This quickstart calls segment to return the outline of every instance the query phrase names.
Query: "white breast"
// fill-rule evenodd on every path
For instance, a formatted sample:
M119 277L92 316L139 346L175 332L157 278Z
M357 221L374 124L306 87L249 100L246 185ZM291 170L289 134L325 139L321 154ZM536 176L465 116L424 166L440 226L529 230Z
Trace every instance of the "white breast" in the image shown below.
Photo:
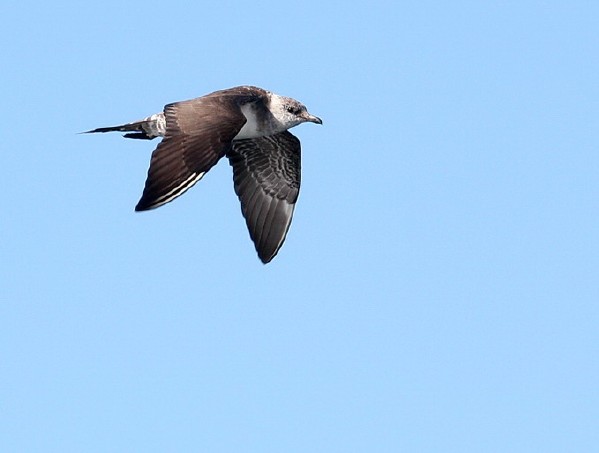
M264 132L259 129L259 125L256 116L254 106L251 104L246 104L241 106L241 110L245 117L246 117L247 121L238 133L233 139L241 139L254 138L259 137L264 135Z

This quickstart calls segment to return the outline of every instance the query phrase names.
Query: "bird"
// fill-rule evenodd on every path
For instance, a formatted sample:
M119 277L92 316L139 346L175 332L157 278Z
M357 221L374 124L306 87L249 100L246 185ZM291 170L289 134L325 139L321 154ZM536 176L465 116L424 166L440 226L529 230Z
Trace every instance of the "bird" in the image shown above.
M218 91L193 99L167 104L162 112L148 116L141 120L116 126L96 128L83 133L125 132L124 138L151 140L160 137L161 141L152 153L144 190L134 210L145 211L157 208L172 201L184 193L200 180L225 155L232 167L234 190L240 201L242 214L260 260L266 265L275 257L283 244L290 226L300 187L301 173L301 147L299 139L287 130L305 122L322 124L322 119L309 113L306 107L298 101L254 86L239 86Z

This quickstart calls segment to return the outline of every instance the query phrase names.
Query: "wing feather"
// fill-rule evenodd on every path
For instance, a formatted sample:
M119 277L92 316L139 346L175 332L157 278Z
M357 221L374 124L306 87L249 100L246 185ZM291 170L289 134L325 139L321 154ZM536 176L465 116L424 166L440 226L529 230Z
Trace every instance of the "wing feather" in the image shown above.
M234 187L240 201L243 215L246 221L249 232L261 260L266 263L272 260L284 242L291 222L300 187L301 148L299 140L290 132L286 131L275 135L251 139L233 141L231 148L227 150L227 156L234 172Z
M249 87L240 87L233 89L220 91L202 97L165 106L166 135L152 154L144 191L136 207L137 211L153 209L171 201L181 195L190 188L225 155L233 139L247 121L239 106L247 103L266 101L266 91Z

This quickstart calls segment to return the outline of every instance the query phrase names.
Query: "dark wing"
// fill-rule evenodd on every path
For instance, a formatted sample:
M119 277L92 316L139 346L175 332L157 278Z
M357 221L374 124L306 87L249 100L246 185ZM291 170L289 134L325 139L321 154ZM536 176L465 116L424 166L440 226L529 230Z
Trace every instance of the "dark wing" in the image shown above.
M272 260L282 245L290 225L300 186L300 142L291 132L286 131L278 134L253 139L235 140L227 154L234 173L234 186L241 203L242 212L247 224L249 232L261 260L266 263Z
M264 92L255 91L239 92L235 90L225 90L199 98L167 105L164 110L167 128L165 136L152 155L144 190L135 210L142 211L156 208L175 199L195 184L225 153L231 142L247 120L239 108L241 104L251 102L264 102Z

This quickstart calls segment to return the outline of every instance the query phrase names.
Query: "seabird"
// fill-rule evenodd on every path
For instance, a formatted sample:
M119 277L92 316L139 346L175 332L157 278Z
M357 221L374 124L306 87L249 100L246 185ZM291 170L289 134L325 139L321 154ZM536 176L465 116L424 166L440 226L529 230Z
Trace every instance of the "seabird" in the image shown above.
M233 169L234 189L241 203L241 210L260 259L265 264L272 260L284 242L292 217L300 186L300 141L287 130L306 121L322 125L321 119L309 113L304 105L293 99L254 86L241 86L214 92L198 98L166 105L163 111L138 121L117 126L97 128L85 133L93 133L117 131L126 132L123 137L149 140L159 137L164 137L152 154L144 190L135 210L144 211L159 207L177 198L199 181L223 156L227 157Z

